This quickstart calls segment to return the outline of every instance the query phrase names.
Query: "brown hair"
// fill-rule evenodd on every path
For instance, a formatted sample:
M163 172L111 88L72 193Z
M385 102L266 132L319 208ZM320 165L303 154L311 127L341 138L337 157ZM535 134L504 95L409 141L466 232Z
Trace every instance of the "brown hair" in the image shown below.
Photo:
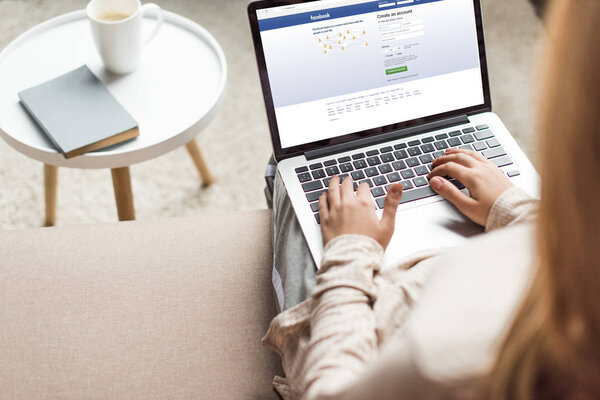
M600 0L555 0L548 11L548 52L542 76L542 86L538 125L542 183L541 205L537 232L538 270L531 287L514 320L490 378L489 397L494 400L571 399L583 400L600 398Z

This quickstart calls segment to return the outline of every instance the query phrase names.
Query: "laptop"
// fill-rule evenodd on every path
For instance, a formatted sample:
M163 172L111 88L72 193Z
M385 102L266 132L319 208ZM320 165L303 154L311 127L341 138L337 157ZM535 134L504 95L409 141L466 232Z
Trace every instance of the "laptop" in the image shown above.
M401 183L405 189L396 217L396 229L385 255L384 264L391 264L417 251L458 245L466 239L483 231L481 227L471 222L430 188L427 178L433 160L442 155L447 148L463 148L478 151L493 162L517 185L533 196L538 196L539 179L535 169L496 114L492 113L480 0L336 0L258 0L248 4L248 13L275 157L278 169L315 262L319 266L323 251L318 204L319 195L326 190L331 176L352 177L356 184L366 182L370 186L374 205L380 218L384 199L390 184ZM454 179L453 184L466 191L461 183Z

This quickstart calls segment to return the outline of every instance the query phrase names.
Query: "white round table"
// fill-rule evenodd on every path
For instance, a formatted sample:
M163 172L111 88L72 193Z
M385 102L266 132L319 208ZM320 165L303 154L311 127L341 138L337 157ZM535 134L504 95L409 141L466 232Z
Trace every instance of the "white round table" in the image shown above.
M57 173L57 167L84 168L111 168L118 211L120 220L135 219L129 169L130 165L151 159L185 145L199 171L204 186L210 185L213 180L194 139L215 116L223 99L227 73L225 56L218 42L201 26L182 16L163 10L164 23L157 35L145 48L141 66L133 73L126 75L114 75L105 70L99 55L95 48L85 10L80 10L53 18L25 32L8 45L0 54L0 135L10 146L27 156L44 163L46 211L46 225L53 225L55 220ZM46 81L83 65L87 65L139 124L140 136L134 140L106 149L67 159L54 148L43 132L29 116L19 103L17 92ZM144 30L150 32L156 21L151 13L144 20Z

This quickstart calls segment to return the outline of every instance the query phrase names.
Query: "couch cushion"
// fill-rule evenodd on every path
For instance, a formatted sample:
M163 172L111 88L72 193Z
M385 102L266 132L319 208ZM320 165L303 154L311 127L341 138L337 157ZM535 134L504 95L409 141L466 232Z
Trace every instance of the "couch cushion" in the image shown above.
M273 375L281 373L278 358L259 343L275 311L270 275L272 262L269 211L260 211L164 220L0 232L0 397L14 399L71 398L154 399L177 398L247 399L277 398L270 385Z

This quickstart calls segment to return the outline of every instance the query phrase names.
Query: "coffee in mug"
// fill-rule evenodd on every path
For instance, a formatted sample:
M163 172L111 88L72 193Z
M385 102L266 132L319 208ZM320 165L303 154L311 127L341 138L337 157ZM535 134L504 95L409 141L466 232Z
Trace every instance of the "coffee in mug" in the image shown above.
M107 70L117 74L124 74L132 72L139 66L144 46L153 39L161 27L163 20L162 10L158 5L151 3L142 5L139 0L92 0L87 7L87 14L91 25L94 41ZM145 13L152 10L157 13L157 20L154 30L147 38L143 38L142 19Z

